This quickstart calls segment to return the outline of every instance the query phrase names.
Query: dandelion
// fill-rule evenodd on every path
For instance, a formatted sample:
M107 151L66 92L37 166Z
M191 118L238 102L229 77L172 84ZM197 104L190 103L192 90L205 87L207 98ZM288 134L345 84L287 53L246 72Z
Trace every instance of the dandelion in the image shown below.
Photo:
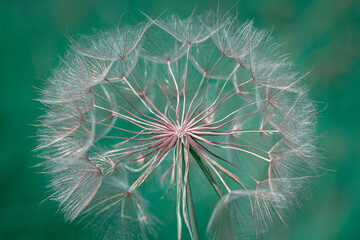
M162 188L165 195L171 192L175 195L176 205L173 216L177 219L177 238L181 240L182 232L187 231L192 239L199 239L196 210L194 204L196 196L207 194L194 190L195 176L203 177L216 194L219 201L215 207L208 225L207 234L210 239L252 239L266 232L278 221L285 222L286 218L301 202L312 176L318 175L321 158L314 145L317 108L307 95L307 89L302 82L304 76L294 71L292 62L281 44L277 44L271 36L271 31L260 30L253 26L253 22L240 22L236 16L209 12L198 16L194 14L184 20L175 15L162 19L151 19L138 25L97 32L92 36L83 36L75 40L71 38L71 46L41 93L40 101L47 107L46 114L40 118L38 149L45 160L43 164L51 178L49 186L53 192L49 198L58 202L67 221L90 219L87 225L95 227L97 236L107 239L145 239L151 235L156 237L157 218L149 211L147 202L141 195L141 188L146 182L146 188ZM154 178L158 178L159 184L154 183Z

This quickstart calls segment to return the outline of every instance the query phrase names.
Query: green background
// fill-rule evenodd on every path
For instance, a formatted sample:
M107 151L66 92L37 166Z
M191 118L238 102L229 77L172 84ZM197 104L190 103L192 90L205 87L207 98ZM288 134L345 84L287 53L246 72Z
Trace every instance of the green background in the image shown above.
M197 12L217 7L217 1L165 0L87 1L61 0L55 1L23 0L1 1L0 3L0 70L0 137L0 239L89 239L90 233L77 225L64 223L62 216L54 214L57 209L56 204L47 201L40 205L41 201L47 197L45 176L36 172L40 169L31 167L40 161L32 151L36 144L36 128L32 126L41 112L39 103L33 100L37 97L35 87L41 87L43 80L51 75L49 67L55 67L58 61L57 55L63 55L68 44L65 35L90 34L94 29L107 29L117 24L122 13L129 12L137 19L144 19L139 10L156 17L166 9L187 16L197 5ZM289 1L281 0L265 1L237 1L240 19L254 19L256 26L267 28L274 27L274 34L280 42L288 41L288 49L299 68L304 72L313 69L308 77L313 83L311 95L315 100L323 102L322 106L327 106L326 110L320 113L319 123L320 145L328 159L325 167L332 170L320 179L310 199L296 216L288 221L288 227L278 226L269 235L269 239L360 239L360 65L360 1L342 0L297 0ZM175 228L165 228L159 232L161 239L168 239L174 236ZM222 8L227 9L233 5L235 1L221 1ZM129 13L124 17L123 22L134 23Z

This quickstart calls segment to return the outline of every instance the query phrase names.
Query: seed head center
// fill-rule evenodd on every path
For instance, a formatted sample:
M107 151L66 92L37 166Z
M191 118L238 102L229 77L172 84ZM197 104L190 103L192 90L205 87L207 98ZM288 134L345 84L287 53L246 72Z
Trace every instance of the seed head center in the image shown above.
M175 134L179 140L181 137L181 139L185 137L186 133L187 135L186 129L185 129L182 127L178 127L177 129L176 127Z

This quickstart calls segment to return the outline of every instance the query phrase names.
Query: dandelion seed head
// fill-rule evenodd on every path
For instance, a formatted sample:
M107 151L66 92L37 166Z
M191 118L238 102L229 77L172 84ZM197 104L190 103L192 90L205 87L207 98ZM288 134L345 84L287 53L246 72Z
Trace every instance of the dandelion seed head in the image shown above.
M40 119L38 148L45 159L43 165L51 177L49 188L54 192L49 198L58 202L65 218L70 221L78 219L93 227L98 236L105 239L145 239L150 235L156 236L156 226L159 221L148 209L148 203L142 195L142 186L148 190L161 188L164 197L172 194L177 207L173 211L177 221L177 238L180 239L185 228L193 240L199 237L194 204L198 195L208 196L206 192L193 191L191 186L197 183L193 176L200 176L217 196L219 200L209 221L207 232L210 239L251 239L268 231L277 221L286 223L286 218L301 202L312 178L319 175L322 157L315 146L315 136L317 108L307 94L308 89L303 82L304 76L294 70L293 64L283 45L275 42L270 32L256 28L252 21L243 22L228 13L208 12L201 15L192 14L184 20L176 15L156 19L146 16L148 20L135 26L125 26L106 31L97 31L91 36L82 36L77 39L70 38L71 46L41 93L40 101L47 107L46 113Z

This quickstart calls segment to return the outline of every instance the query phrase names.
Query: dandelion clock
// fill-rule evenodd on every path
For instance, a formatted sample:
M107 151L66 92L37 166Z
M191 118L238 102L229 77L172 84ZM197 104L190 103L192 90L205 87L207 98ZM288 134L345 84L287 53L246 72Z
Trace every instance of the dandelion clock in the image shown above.
M59 203L59 208L68 222L79 221L94 229L94 237L102 239L154 239L165 222L151 210L151 205L167 199L171 206L163 206L175 222L173 237L179 239L199 239L205 236L209 239L259 239L278 222L285 223L306 196L312 179L319 174L321 158L314 143L317 108L307 94L308 88L302 79L307 75L296 72L284 46L273 39L270 31L257 29L251 21L242 22L236 17L214 11L182 19L176 15L155 19L151 18L134 26L124 26L105 31L96 31L93 35L70 39L71 45L43 89L39 98L45 107L45 114L40 118L38 151L44 160L42 165L49 177L50 199ZM207 204L213 200L212 213L205 219L196 211L199 204ZM161 192L162 197L149 201L152 192ZM208 222L206 230L198 227L200 221Z

